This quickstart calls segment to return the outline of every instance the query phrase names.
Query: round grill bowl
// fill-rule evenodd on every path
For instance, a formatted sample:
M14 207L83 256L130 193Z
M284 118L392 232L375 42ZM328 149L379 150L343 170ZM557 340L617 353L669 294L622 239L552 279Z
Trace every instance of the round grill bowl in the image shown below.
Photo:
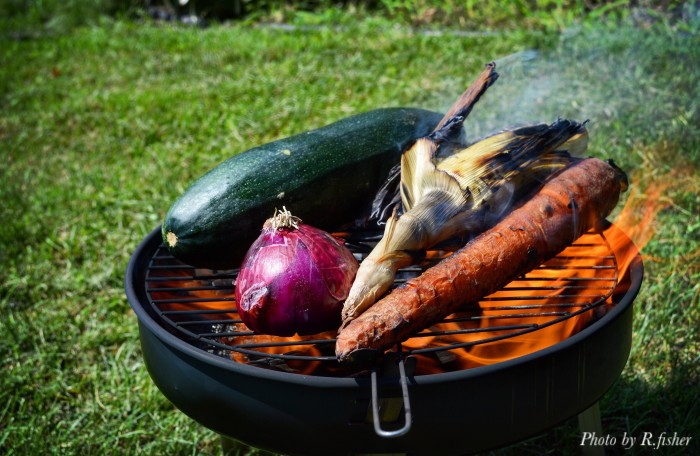
M571 337L548 348L517 358L488 366L440 374L407 376L413 425L408 433L394 438L385 438L376 434L371 420L367 419L371 393L370 376L351 378L311 376L266 369L239 363L205 351L177 337L165 328L147 304L145 276L149 261L161 244L161 235L159 227L145 238L135 251L126 271L125 286L128 299L137 316L142 350L148 372L159 389L177 408L204 426L224 436L277 453L315 455L370 453L449 454L466 454L504 446L538 434L582 412L599 400L619 376L626 363L631 345L632 323L632 303L640 288L643 274L642 260L637 253L625 274L621 275L613 298L614 306L601 318ZM397 379L379 379L381 397L401 397L401 391ZM630 240L618 233L628 241L627 249L635 249Z

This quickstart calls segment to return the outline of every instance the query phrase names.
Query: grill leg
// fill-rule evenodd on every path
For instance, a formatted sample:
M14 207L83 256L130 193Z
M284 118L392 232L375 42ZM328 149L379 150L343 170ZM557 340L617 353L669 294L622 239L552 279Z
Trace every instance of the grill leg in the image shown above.
M597 402L578 415L579 428L581 433L588 432L592 433L597 436L602 436L602 425L600 413L599 403ZM596 445L585 445L580 448L583 456L601 456L605 455L605 451L604 446Z

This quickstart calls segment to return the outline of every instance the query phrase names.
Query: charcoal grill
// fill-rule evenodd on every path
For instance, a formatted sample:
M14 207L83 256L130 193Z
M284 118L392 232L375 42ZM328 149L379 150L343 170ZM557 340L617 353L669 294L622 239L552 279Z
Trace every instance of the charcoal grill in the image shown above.
M642 284L643 264L631 241L612 224L603 231L587 233L558 256L486 298L412 338L372 364L345 366L335 362L333 332L305 338L271 338L250 332L237 317L233 295L236 270L216 271L194 268L173 258L162 244L159 227L149 234L134 252L126 273L126 293L138 319L142 349L149 374L166 397L191 418L229 439L274 452L286 454L465 454L505 446L542 432L586 410L595 410L598 399L608 390L625 366L631 344L632 302ZM502 356L501 361L486 365L474 353L497 345L514 346L538 339L552 328L574 324L573 334L552 345L515 357ZM366 255L381 233L346 232L347 244L359 259ZM445 255L435 252L420 265L399 271L396 284L416 275ZM622 258L633 258L628 266L619 264Z

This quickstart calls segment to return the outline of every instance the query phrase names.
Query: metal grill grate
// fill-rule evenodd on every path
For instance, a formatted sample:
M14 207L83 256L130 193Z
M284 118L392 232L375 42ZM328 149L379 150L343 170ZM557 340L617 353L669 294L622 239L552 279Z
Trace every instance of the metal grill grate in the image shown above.
M474 305L454 314L403 343L400 348L404 354L418 356L418 365L427 358L447 367L458 358L466 356L476 347L524 337L531 333L567 323L576 331L603 312L618 283L618 267L614 253L602 232L586 234L554 258ZM165 327L177 336L202 349L233 360L262 367L316 375L355 375L347 367L338 365L334 353L335 333L323 333L315 336L283 338L256 334L246 328L237 315L234 296L234 285L238 270L218 271L198 269L182 263L170 255L165 246L160 246L150 259L146 273L146 293L150 306ZM382 234L375 232L352 232L343 234L347 245L360 260L366 256ZM422 264L399 270L395 287L418 274L451 252L429 252ZM470 364L456 363L459 370Z

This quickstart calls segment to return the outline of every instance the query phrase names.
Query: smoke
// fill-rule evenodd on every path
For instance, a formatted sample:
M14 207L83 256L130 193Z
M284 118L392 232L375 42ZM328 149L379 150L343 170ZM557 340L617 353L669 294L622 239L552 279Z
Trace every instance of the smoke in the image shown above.
M554 47L542 50L527 50L504 56L496 56L497 70L500 77L481 99L465 123L468 141L473 141L495 131L522 125L553 122L560 117L582 122L587 120L592 144L603 150L611 143L602 140L604 136L616 143L632 144L641 137L655 141L676 133L679 122L689 124L697 114L697 86L688 74L698 74L687 58L681 60L678 56L696 53L692 49L698 42L698 35L669 27L647 28L633 25L618 27L572 30L565 34Z
M571 72L573 65L588 65L579 57L577 62L572 62L570 56L558 50L550 51L526 50L495 59L500 78L483 97L466 122L468 139L473 140L499 130L537 123L551 123L560 118L567 118L580 122L612 112L612 107L596 95L601 92L595 81L581 73Z

